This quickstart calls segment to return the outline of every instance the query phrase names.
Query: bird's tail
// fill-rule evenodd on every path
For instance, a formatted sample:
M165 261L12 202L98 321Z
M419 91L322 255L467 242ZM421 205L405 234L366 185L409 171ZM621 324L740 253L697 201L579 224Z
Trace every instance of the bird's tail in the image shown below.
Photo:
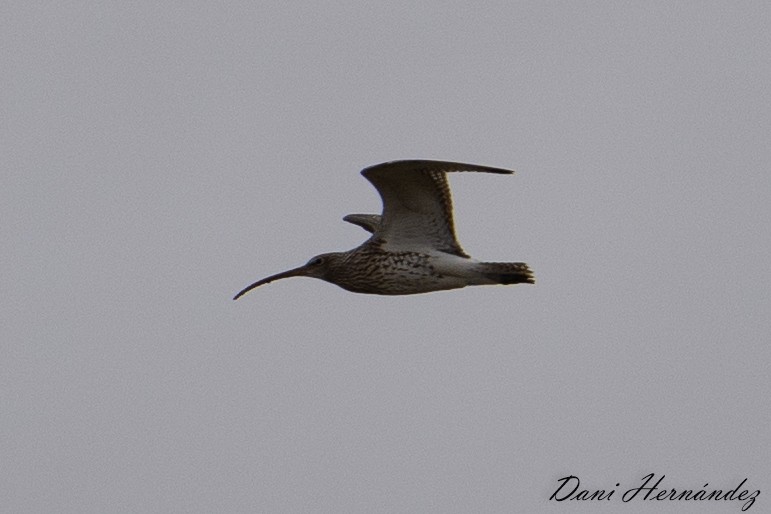
M534 284L535 282L533 274L526 263L510 263L484 262L479 264L478 271L485 277L494 283L507 285L511 284L524 283Z

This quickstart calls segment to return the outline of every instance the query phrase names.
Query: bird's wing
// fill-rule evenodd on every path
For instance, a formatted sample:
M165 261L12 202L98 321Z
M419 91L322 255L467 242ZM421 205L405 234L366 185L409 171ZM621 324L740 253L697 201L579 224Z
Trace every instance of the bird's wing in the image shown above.
M369 232L374 233L380 225L381 216L376 214L350 214L343 217L343 220L359 226Z
M454 228L451 195L446 176L446 172L467 171L512 174L514 171L471 164L425 160L403 160L374 165L363 170L362 175L370 181L378 191L383 201L383 212L380 225L375 232L373 238L379 240L387 247L395 249L433 249L468 258L457 241Z

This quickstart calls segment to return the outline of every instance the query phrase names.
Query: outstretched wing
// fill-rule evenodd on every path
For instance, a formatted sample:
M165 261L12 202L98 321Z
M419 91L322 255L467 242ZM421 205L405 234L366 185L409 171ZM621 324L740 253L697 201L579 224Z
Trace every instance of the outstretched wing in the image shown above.
M417 248L432 249L464 257L468 257L457 241L454 228L451 195L446 176L447 172L471 171L512 175L513 171L491 167L453 162L422 160L404 160L384 163L369 167L362 171L362 175L370 181L378 191L383 201L383 212L380 224L373 237L382 241L386 248L413 250Z

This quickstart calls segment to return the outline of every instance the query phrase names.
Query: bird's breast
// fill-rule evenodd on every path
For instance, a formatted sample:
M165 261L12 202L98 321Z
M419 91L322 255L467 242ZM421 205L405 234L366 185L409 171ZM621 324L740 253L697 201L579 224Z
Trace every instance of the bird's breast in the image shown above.
M466 283L454 276L438 271L436 265L437 257L429 254L410 251L385 251L368 249L350 253L330 275L327 280L349 291L372 294L391 295L417 294L433 291L463 287Z

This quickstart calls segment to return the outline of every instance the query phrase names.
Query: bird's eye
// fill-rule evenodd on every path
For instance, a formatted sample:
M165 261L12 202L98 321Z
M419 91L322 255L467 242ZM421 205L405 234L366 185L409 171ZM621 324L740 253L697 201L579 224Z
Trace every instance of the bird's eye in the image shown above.
M317 266L322 264L323 262L323 258L321 257L315 257L309 261L308 264L310 266Z

